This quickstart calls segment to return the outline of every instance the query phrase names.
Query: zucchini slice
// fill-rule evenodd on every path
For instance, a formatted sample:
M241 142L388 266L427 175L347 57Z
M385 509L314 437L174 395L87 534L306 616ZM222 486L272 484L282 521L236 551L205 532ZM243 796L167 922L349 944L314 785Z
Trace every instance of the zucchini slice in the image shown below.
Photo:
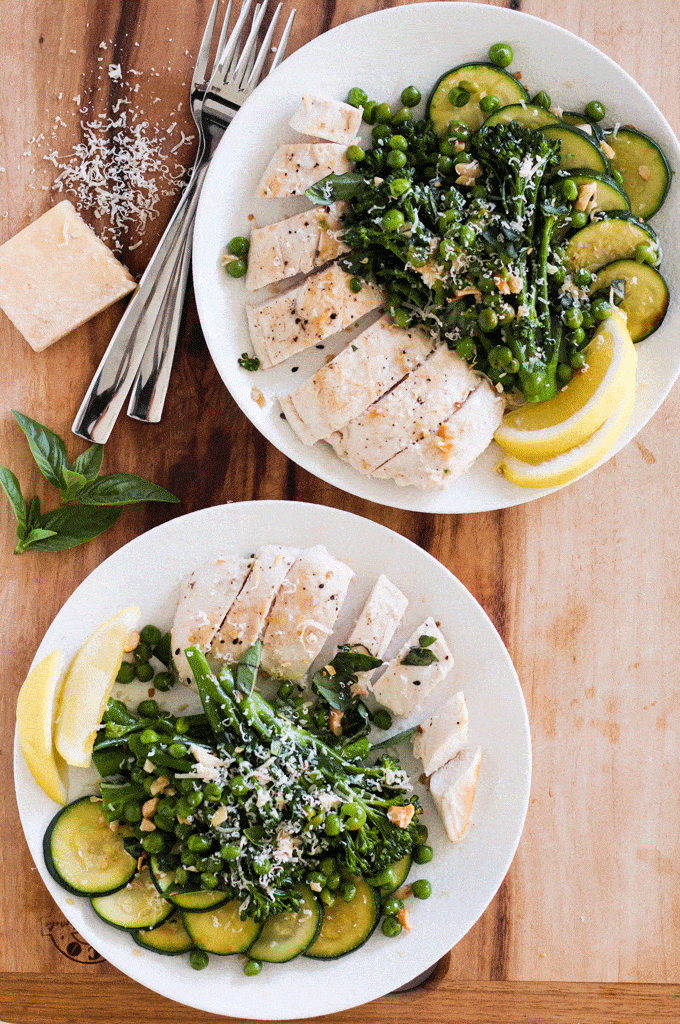
M444 135L450 122L455 121L462 121L472 130L479 128L486 118L479 105L480 99L486 95L495 95L505 106L528 100L528 92L512 74L489 63L471 63L457 66L443 74L435 85L428 100L427 113L435 129L440 135ZM464 82L468 85L469 99L465 105L458 107L451 103L449 95L455 87L463 87Z
M107 895L91 897L91 903L98 916L115 927L124 930L133 930L153 928L161 924L170 917L174 910L173 906L158 893L149 871L146 867L125 887Z
M606 219L595 221L573 235L569 240L566 247L566 254L574 269L584 268L594 272L616 260L633 258L637 245L644 243L653 246L658 252L658 261L661 256L660 248L656 234L650 226L630 215L613 213Z
M395 880L394 884L384 885L380 886L380 893L383 898L389 897L391 895L404 884L412 866L412 856L409 854L403 858L391 865Z
M608 136L607 142L615 152L610 165L623 176L623 185L630 199L632 213L640 217L649 218L660 208L666 197L670 184L671 172L665 156L657 144L645 134L631 127L624 127Z
M184 911L182 915L184 925L195 946L209 953L220 955L228 955L246 952L260 935L263 925L248 918L241 920L239 914L241 900L234 900L216 909L211 913L205 913Z
M657 270L645 264L640 264L633 260L618 260L602 268L591 285L591 294L604 289L608 290L614 280L624 280L625 295L618 308L627 314L627 327L634 342L640 341L655 331L664 319L669 304L669 293L665 280Z
M297 890L303 898L298 911L289 911L271 917L266 920L261 933L248 951L249 956L266 962L279 963L287 962L304 953L315 941L319 934L324 916L320 902L308 888L298 885Z
M540 129L549 140L559 140L561 145L560 154L560 167L564 170L578 169L595 171L600 174L608 174L609 164L607 159L600 149L598 144L578 128L564 124L554 124Z
M567 124L578 128L599 143L605 138L605 132L598 122L595 122L582 113L571 111L563 111L561 115L561 120Z
M352 877L357 890L353 899L348 903L341 898L336 900L332 907L325 908L322 926L318 937L304 955L313 958L327 960L339 958L357 949L368 940L378 924L380 913L380 904L377 890L368 885L362 877Z
M484 126L513 122L521 124L528 128L533 129L560 123L559 118L544 108L537 105L517 103L506 106L490 115L484 122Z
M173 916L154 929L150 930L133 932L132 936L135 942L143 948L165 955L173 956L188 952L193 948L193 942L179 916Z
M584 169L578 169L570 173L567 180L571 179L579 188L583 185L595 182L597 187L594 197L594 205L590 210L608 213L618 211L630 213L630 202L622 189L612 178Z
M159 893L174 906L179 909L197 912L207 911L227 903L232 896L228 893L216 890L203 890L199 888L185 888L176 884L174 871L161 869L156 855L152 855L149 862L149 870L154 883Z
M122 836L111 831L103 813L101 801L85 796L60 810L50 823L43 839L44 862L50 874L64 889L75 895L103 895L115 892L128 884L137 870L136 860L124 848Z

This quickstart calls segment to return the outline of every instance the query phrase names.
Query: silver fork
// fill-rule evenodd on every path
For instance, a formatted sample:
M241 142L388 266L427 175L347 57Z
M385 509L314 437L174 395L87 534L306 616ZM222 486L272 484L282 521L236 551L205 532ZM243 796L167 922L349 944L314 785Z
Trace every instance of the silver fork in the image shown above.
M214 0L192 80L191 107L200 132L199 149L190 180L109 345L73 423L73 433L92 441L103 444L108 439L124 401L148 349L149 353L130 405L130 413L144 419L159 418L165 396L182 309L190 258L191 236L196 206L207 167L217 145L233 117L258 82L269 50L282 4L278 5L261 46L257 49L257 37L266 12L267 0L256 13L243 47L240 40L253 0L245 0L233 29L227 38L232 1L227 6L212 72L206 83L209 58L220 0ZM295 14L293 9L280 42L271 69L283 59Z

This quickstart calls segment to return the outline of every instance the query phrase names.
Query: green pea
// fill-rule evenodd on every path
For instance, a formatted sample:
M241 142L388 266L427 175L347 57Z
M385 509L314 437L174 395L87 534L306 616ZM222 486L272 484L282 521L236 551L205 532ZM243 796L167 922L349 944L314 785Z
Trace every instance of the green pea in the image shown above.
M291 697L294 691L294 685L289 681L282 681L279 685L276 692L279 699L286 700Z
M588 309L584 309L582 312L583 317L582 326L585 330L591 329L594 325L594 318L591 313Z
M567 178L561 182L561 191L563 196L566 201L571 202L575 201L578 198L579 190L578 186L572 178Z
M259 875L266 875L270 871L272 866L271 861L267 858L262 858L253 861L253 870Z
M591 304L591 313L596 321L600 322L607 318L611 314L612 310L611 304L605 298L598 298Z
M549 94L543 90L537 92L531 101L534 105L538 106L546 110L549 110L552 104Z
M585 356L582 352L573 352L569 357L569 363L570 367L574 370L578 370L582 369L585 365L586 361Z
M133 658L137 664L148 662L150 660L152 653L151 646L143 641L140 641L133 652Z
M402 107L392 116L392 124L396 126L408 123L412 121L413 117L412 111L407 107Z
M208 782L203 789L204 799L214 803L222 799L223 793L223 788L214 782Z
M188 881L189 877L189 873L184 867L178 866L174 870L175 878L175 882L180 885L185 885Z
M191 967L196 970L201 970L208 966L209 962L208 954L204 950L194 949L189 953L189 962Z
M411 108L417 106L421 100L421 92L416 87L411 85L403 89L400 95L400 100L404 107Z
M413 858L417 864L422 864L429 863L433 858L433 848L428 845L419 845L414 848Z
M408 327L411 317L411 313L406 309L402 308L398 308L393 311L392 316L393 321L396 326L403 329Z
M634 255L635 261L641 264L648 264L653 265L657 259L657 251L649 244L642 243L635 247Z
M452 158L445 155L439 157L437 164L437 169L439 173L446 175L452 173L454 166L454 162Z
M134 681L136 677L136 668L134 664L129 662L123 661L121 664L115 679L118 683L126 685Z
M476 238L476 232L470 224L466 224L461 228L460 235L460 241L467 249L474 245Z
M403 908L403 902L396 897L389 897L383 904L383 914L386 916L391 916L396 917Z
M162 634L161 630L157 627L153 625L145 625L140 632L141 641L153 647L160 641Z
M498 67L505 68L509 66L513 59L513 51L511 45L504 43L496 43L489 48L489 58L490 62Z
M450 157L455 156L457 151L456 148L457 144L455 140L451 139L442 139L439 145L439 150L440 154Z
M392 130L388 125L380 123L381 124L376 124L372 130L372 137L374 141L378 142L382 140L384 141L392 137Z
M384 869L372 880L372 884L379 886L383 886L391 888L395 887L397 883L397 877L393 866L389 866Z
M159 672L154 677L153 684L156 689L162 692L166 692L173 688L175 681L174 676L169 672Z
M575 347L581 347L586 338L586 333L583 327L578 327L571 332L568 341Z
M244 276L247 271L247 262L242 258L237 258L225 264L225 269L228 275L235 279Z
M360 805L353 803L346 803L342 805L341 812L344 819L344 823L346 828L351 831L355 831L361 828L366 823L366 812Z
M420 879L413 882L411 887L412 893L417 899L426 899L430 897L432 890L431 883L425 879Z
M325 819L324 830L327 835L332 836L338 836L342 830L342 824L338 815L334 813L330 813Z
M190 726L186 719L182 717L175 720L175 731L180 734L186 734L189 730Z
M181 851L180 856L181 864L187 867L192 867L196 865L197 858L196 854L186 849Z
M152 680L154 676L154 671L151 665L147 663L142 663L137 666L137 677L140 682L148 682Z
M242 775L237 775L230 781L229 785L232 792L237 796L245 796L249 791L249 787Z
M373 714L371 719L373 724L378 728L382 730L387 730L391 728L392 724L392 717L385 709L378 709Z
M149 699L140 702L137 706L137 714L143 717L150 718L157 718L161 712L158 704L155 700Z
M342 880L339 871L335 871L330 873L327 877L326 882L326 888L332 891L338 890Z
M331 891L327 888L323 888L319 894L318 893L319 897L326 907L332 907L335 903L337 899L337 894Z
M556 377L557 383L561 386L568 384L573 375L573 368L567 363L558 363L556 371Z
M194 852L204 852L211 848L212 842L210 838L206 836L198 834L194 834L189 837L186 844L188 849Z
M417 268L425 266L427 262L429 254L423 250L413 248L408 251L408 260L412 267Z
M403 135L395 134L389 139L389 147L394 150L397 150L402 152L406 152L408 148L408 141Z
M177 821L174 827L174 833L182 841L186 839L192 832L192 824ZM180 812L179 800L176 810L179 816ZM184 817L186 815L183 814L180 816Z
M379 124L388 124L392 118L392 112L389 104L384 102L377 105L374 112L376 122Z
M354 144L349 146L346 152L348 159L355 163L360 162L365 159L365 151L358 145Z
M203 800L203 796L201 792L195 790L188 793L185 798L188 804L192 809L196 809L201 804Z
M459 340L456 346L456 353L463 359L470 362L475 356L476 352L476 348L474 340L471 336L465 336Z
M320 867L320 871L323 875L325 879L335 872L337 869L336 861L331 857L326 857L321 862L319 866Z
M376 101L368 100L363 106L363 119L366 124L375 124L375 109L377 105Z
M363 286L361 279L355 276L351 278L349 283L350 289L353 293L357 293L361 292ZM292 685L291 683L286 685ZM281 688L279 686L279 691Z
M456 85L448 94L448 99L452 106L457 107L463 107L470 101L470 94L464 89Z
M411 187L411 181L407 178L396 178L390 182L390 191L393 197L397 198L409 191Z
M189 818L192 816L194 808L187 802L186 796L183 796L178 799L176 806L176 813L179 818Z
M485 307L478 316L478 321L480 329L486 332L490 332L496 329L498 325L498 317L494 310Z
M238 257L243 257L248 253L250 244L248 238L241 236L234 236L229 242L227 246L229 253ZM159 635L155 643L160 639L160 630Z
M605 107L600 101L592 100L585 106L585 113L587 117L596 122L601 121L605 116Z
M405 153L397 150L392 150L387 154L386 161L389 168L393 170L398 170L406 166L407 162L407 157Z
M213 872L205 871L200 873L200 879L202 887L209 890L216 889L219 883L217 876Z
M452 120L447 127L447 131L450 138L452 137L459 141L466 141L470 135L470 130L468 125L461 121Z
M183 743L179 742L174 742L168 748L168 752L171 757L179 759L185 757L188 752L187 746Z
M397 231L404 223L404 215L399 209L393 208L386 211L382 218L382 226L387 231Z
M588 222L588 214L584 211L573 211L570 218L572 227L576 230L578 230L586 226Z
M362 88L354 87L349 90L347 98L347 103L355 107L364 106L368 100L368 95Z
M564 316L564 321L567 326L572 329L575 329L581 326L583 318L581 311L578 307L572 306L565 311Z
M381 927L383 934L388 937L397 937L402 931L402 925L397 921L396 917L389 916L384 918Z
M500 109L503 105L501 100L495 94L488 94L481 98L479 102L480 109L485 113L490 114Z
M246 962L242 971L248 976L256 976L262 971L262 961L250 958Z
M306 881L308 885L318 885L322 887L326 886L326 875L321 871L314 871L307 874Z
M123 812L126 820L131 823L136 823L142 820L142 813L141 804L134 802L130 802L124 806L124 810Z
M350 903L355 898L357 891L356 885L348 880L343 882L340 888L339 893L341 897L346 903Z
M613 179L619 186L623 186L624 182L623 175L616 169L611 169L610 174Z
M158 733L152 729L148 728L141 731L140 738L141 743L147 746L152 746L159 741Z
M572 280L577 286L582 287L589 285L594 277L588 269L583 268L575 271L572 275Z
M144 850L150 853L159 853L164 847L164 840L162 835L158 831L154 831L145 835L142 840L141 844Z
M240 847L234 843L228 843L220 845L220 856L227 862L235 861L240 856Z

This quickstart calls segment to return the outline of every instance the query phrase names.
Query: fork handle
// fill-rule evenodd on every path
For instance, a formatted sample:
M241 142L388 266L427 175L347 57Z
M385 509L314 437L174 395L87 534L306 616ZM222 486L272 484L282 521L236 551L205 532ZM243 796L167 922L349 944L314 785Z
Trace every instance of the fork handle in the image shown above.
M141 363L149 338L176 270L176 260L171 258L186 237L187 228L191 227L207 163L195 167L190 180L122 318L109 344L75 418L72 429L75 434L96 443L106 443Z

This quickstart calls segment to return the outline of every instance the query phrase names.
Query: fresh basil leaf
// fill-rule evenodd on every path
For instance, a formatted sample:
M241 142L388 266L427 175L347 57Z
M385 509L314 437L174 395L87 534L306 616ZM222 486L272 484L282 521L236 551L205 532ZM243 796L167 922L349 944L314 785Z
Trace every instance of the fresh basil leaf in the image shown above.
M136 475L124 473L117 473L101 477L87 484L78 495L78 501L84 505L108 506L151 501L170 502L175 503L181 500L163 488Z
M87 483L87 478L82 473L74 471L65 466L62 471L63 480L63 484L60 495L63 503L73 500Z
M341 175L331 174L317 182L306 190L305 194L307 198L316 203L328 204L336 200L347 201L352 198L357 189L363 182L363 176L355 172L347 172Z
M436 641L436 637L431 636L427 635L421 635L419 638L419 646L422 648L426 648L432 646Z
M56 535L54 531L38 528L33 528L22 536L14 551L15 554L21 554L32 548L40 541L44 541Z
M358 673L375 669L383 664L382 660L374 657L368 653L367 649L359 650L357 646L353 647L344 644L339 646L338 650L331 663L337 675L346 680L356 681L355 677Z
M17 411L13 409L13 414L25 435L35 461L44 477L54 486L61 489L63 468L69 464L65 445L62 439L51 430Z
M256 681L261 658L262 648L262 641L258 639L250 648L248 648L240 658L235 668L235 684L246 696L250 696L253 690Z
M318 694L335 710L346 712L351 708L354 702L354 697L350 688L349 682L341 680L338 676L331 676L325 668L313 675L312 688Z
M104 448L103 444L93 444L77 457L71 468L76 472L84 475L88 481L96 480L100 472L103 458Z
M32 528L38 526L41 516L41 508L39 496L35 496L31 501L28 507L27 518L27 525Z
M412 738L418 731L418 725L400 733L396 734L389 738L371 745L371 752L380 749L395 746Z
M244 829L244 834L250 842L257 845L261 845L262 841L267 835L267 829L263 826L251 826Z
M370 730L370 713L363 701L359 700L357 703L345 712L342 719L342 728L343 740L349 741L353 741L367 735Z
M400 664L408 666L426 666L439 661L438 657L430 650L420 647L412 647Z
M46 530L53 530L56 535L39 541L31 546L34 550L47 551L57 551L69 549L97 537L115 524L121 513L119 508L108 508L72 506L64 506L41 516L40 526Z
M23 497L18 479L13 472L4 466L0 466L0 484L11 504L19 527L25 531L28 523L28 515L25 501Z

